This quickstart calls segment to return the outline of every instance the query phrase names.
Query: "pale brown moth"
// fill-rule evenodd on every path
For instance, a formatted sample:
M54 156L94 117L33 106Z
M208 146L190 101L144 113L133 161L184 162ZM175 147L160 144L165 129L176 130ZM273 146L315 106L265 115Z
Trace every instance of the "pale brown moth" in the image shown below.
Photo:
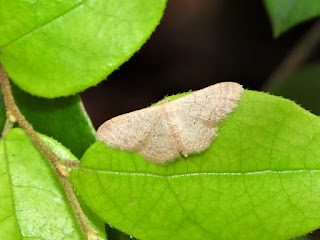
M240 84L229 82L225 82L210 86L177 99L164 101L159 105L146 108L118 116L107 121L100 126L97 132L98 139L107 145L114 148L129 151L138 152L151 163L162 164L172 161L182 155L186 157L191 154L198 153L208 148L216 137L219 124L236 108L244 90Z

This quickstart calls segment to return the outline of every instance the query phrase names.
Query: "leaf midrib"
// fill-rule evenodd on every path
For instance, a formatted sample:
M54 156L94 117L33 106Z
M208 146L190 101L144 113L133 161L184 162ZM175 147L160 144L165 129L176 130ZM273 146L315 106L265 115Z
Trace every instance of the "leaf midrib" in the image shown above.
M218 176L223 175L235 176L252 175L258 174L273 173L279 174L296 173L310 172L311 173L319 173L320 169L303 169L281 170L264 170L260 171L242 172L205 172L193 173L189 173L170 175L162 175L150 173L134 172L124 172L114 171L98 170L85 167L80 167L78 168L73 168L76 169L81 170L85 170L93 172L108 174L129 175L142 176L146 176L158 178L165 178L163 179L182 177L198 176L202 175L206 176L211 175L215 176L214 175Z
M32 29L29 31L14 39L4 45L0 47L0 50L2 50L9 46L15 42L18 41L23 38L31 34L39 29L40 29L52 22L62 17L68 13L69 13L81 6L85 4L88 0L82 0L82 1L74 5L73 6L62 13L58 15L53 18L48 20Z

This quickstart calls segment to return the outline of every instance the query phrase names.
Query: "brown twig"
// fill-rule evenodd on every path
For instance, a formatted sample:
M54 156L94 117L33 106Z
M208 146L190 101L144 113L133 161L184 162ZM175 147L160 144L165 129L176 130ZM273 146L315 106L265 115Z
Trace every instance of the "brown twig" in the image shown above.
M61 166L62 166L60 158L46 145L33 128L31 124L27 121L20 111L16 104L12 94L10 83L8 76L0 62L0 74L1 86L3 94L7 112L7 116L10 121L13 122L17 121L19 125L23 128L30 138L38 147L41 151L48 159L55 173L61 182L65 190L67 196L73 208L82 229L89 240L98 239L98 232L92 228L87 218L83 212L81 207L77 199L72 187L61 170Z
M320 40L320 20L317 20L311 28L284 59L277 69L272 73L266 83L262 88L263 90L267 91L273 87L271 86L277 86L291 73L307 59L310 55L312 51L316 47Z

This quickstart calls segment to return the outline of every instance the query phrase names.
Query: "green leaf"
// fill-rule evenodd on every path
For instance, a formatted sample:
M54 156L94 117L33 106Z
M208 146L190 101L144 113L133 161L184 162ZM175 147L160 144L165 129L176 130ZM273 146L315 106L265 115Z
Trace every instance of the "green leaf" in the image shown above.
M301 1L293 0L264 0L264 1L272 23L274 36L278 36L285 31L298 24L305 21L315 17L320 16L320 5L318 0L305 0Z
M79 168L71 170L71 182L86 202L100 217L111 225L139 239L288 239L308 233L320 226L320 148L320 119L288 100L263 93L246 90L237 108L219 127L218 137L207 150L202 153L179 159L165 166L150 164L136 153L131 153L110 148L101 142L97 142L88 149L83 158Z
M26 91L35 95L50 98L68 95L82 91L98 83L134 54L148 38L159 22L165 7L166 0L151 1L147 0L68 0L64 1L52 0L44 1L0 0L0 59L9 75L17 85Z
M81 158L86 149L96 140L95 135L95 130L83 106L81 99L79 95L53 99L46 99L33 96L21 90L13 84L12 87L14 97L18 106L25 117L33 126L35 130L60 141L64 146L68 148L79 158ZM0 125L2 130L4 123L6 117L5 114L2 92L0 90ZM2 118L4 119L2 124Z
M52 169L47 160L21 129L16 128L7 133L5 141L0 142L0 214L0 239L12 240L32 238L43 239L85 239L71 206L66 196L63 188ZM43 137L46 143L61 157L76 160L76 158L66 149L54 140L44 136ZM93 219L96 224L96 228L103 232L103 223Z
M320 61L306 66L294 72L289 76L284 79L279 85L275 86L271 89L269 91L273 94L287 98L292 100L296 102L306 109L307 109L315 114L320 115L320 97L319 93L320 85L320 78L319 80L320 72Z

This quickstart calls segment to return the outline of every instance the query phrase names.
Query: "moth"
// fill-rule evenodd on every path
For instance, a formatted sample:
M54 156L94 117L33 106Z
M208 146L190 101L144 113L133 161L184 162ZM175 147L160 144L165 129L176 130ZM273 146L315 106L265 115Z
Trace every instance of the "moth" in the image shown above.
M243 87L239 84L231 82L224 82L210 86L198 91L196 91L177 99L164 101L159 105L146 108L112 118L101 125L97 131L97 138L108 146L114 148L138 153L150 162L158 164L164 164L173 160L181 156L187 157L191 154L199 153L208 148L217 136L218 126L236 107L244 91Z

